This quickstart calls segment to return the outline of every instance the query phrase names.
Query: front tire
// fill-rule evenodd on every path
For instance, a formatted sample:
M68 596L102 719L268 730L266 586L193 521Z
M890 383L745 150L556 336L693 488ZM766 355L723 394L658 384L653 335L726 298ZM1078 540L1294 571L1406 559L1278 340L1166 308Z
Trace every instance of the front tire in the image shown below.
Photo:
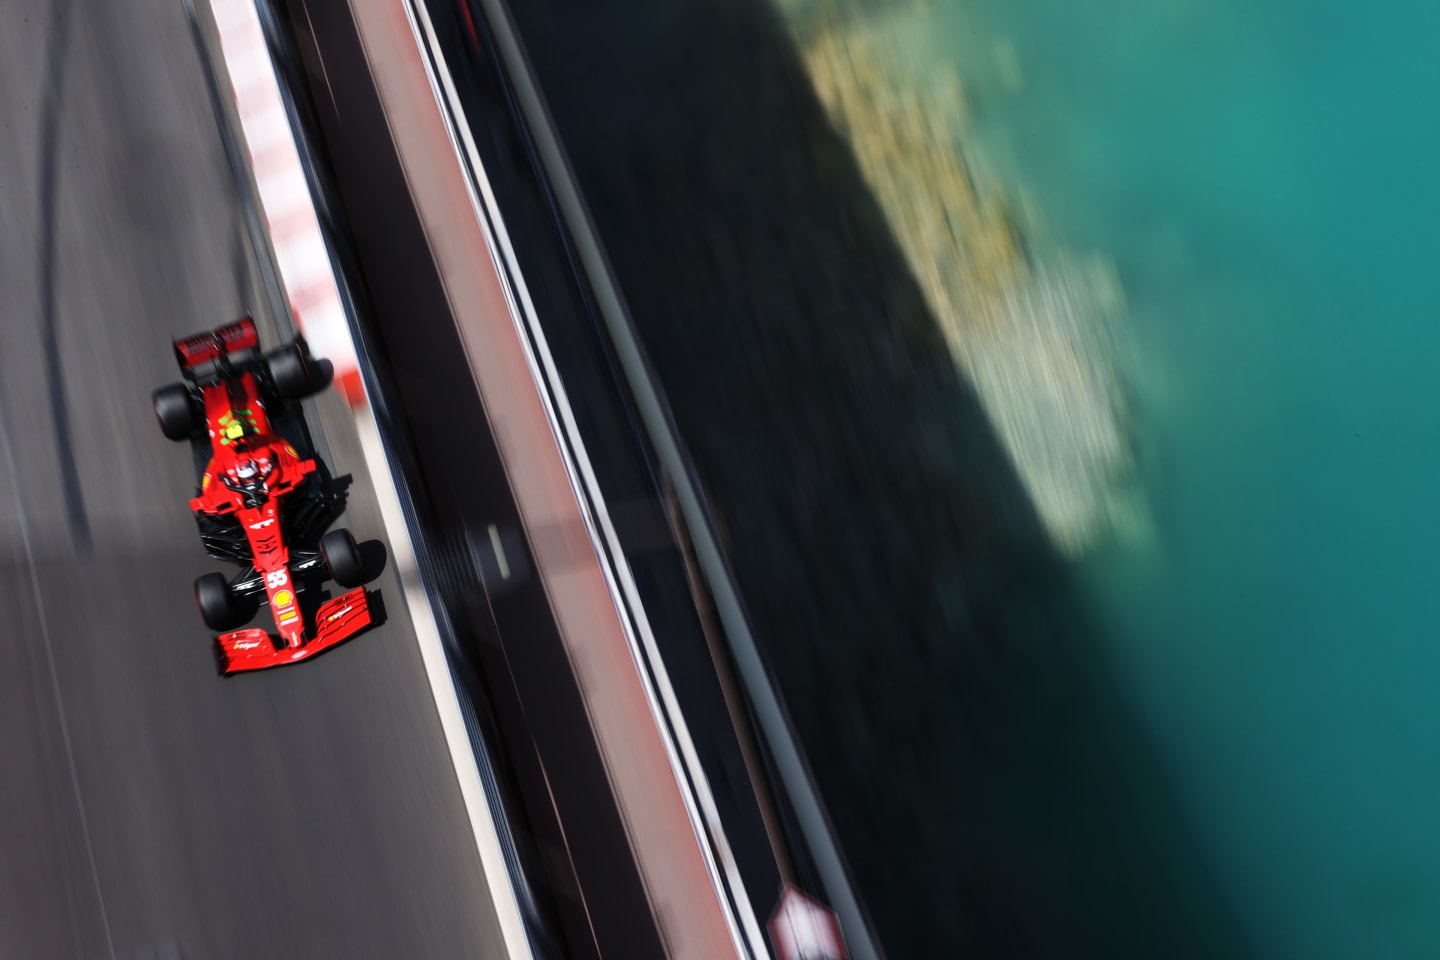
M210 629L217 631L224 631L232 627L237 620L238 606L225 576L220 573L208 573L196 579L194 585L195 598L203 620Z
M342 527L328 532L321 538L320 549L330 576L336 583L343 587L356 587L364 583L364 569L359 550L350 532Z
M152 403L156 418L165 437L173 441L184 441L197 431L199 424L195 402L188 387L183 384L177 383L156 389L152 395Z

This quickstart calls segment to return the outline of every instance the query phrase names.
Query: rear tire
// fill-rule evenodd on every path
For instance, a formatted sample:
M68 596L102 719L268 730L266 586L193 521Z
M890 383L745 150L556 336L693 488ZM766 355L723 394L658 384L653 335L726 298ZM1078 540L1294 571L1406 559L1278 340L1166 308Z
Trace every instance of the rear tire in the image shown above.
M156 418L165 437L173 441L183 441L189 438L197 431L199 424L195 402L188 387L183 384L176 383L157 389L152 395L152 403Z
M281 398L291 400L307 397L317 392L315 372L302 344L297 340L268 354L266 360L269 377L275 391Z
M351 533L347 529L339 528L328 532L321 538L320 549L330 576L336 583L343 587L359 587L364 581L364 570L360 553Z
M194 584L195 598L203 620L210 629L217 631L224 631L231 628L237 620L238 606L225 576L220 573L209 573L197 578Z
M334 370L332 363L329 359L312 357L309 362L309 368L313 392L317 393L321 392L330 386L333 380Z

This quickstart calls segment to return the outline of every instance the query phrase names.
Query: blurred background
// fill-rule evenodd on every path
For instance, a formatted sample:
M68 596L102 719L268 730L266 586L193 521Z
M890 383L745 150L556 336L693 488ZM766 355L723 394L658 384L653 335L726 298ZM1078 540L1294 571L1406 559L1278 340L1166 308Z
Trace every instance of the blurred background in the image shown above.
M784 875L805 885L810 856L793 823L765 842L760 819L794 820L773 766L742 763L754 709L725 712L725 669L705 656L706 597L664 563L681 555L624 385L556 217L496 32L514 32L713 520L730 571L881 956L892 957L1426 958L1440 953L1440 772L1431 543L1440 526L1440 408L1435 381L1440 83L1433 9L1387 0L1363 12L1336 3L996 0L428 0L427 10L542 313L549 339L590 449L634 442L634 460L599 466L601 486L659 510L662 548L641 546L643 518L623 530L692 727L719 730L705 770L745 799L720 803L740 854L762 924ZM192 956L461 956L498 947L472 905L490 880L452 843L463 819L413 649L364 643L238 695L216 693L186 589L203 558L181 506L190 479L147 420L146 392L171 377L168 340L264 307L266 282L197 40L178 1L8 0L0 14L0 345L3 751L0 755L0 944L9 956L113 956L180 936ZM346 265L369 304L377 382L394 382L397 436L415 450L422 528L442 560L467 521L440 501L472 475L425 452L450 397L419 351L425 311L400 319L409 273L400 215L356 139L373 132L391 149L380 112L347 114L349 20L343 1L261 4L297 46L292 77L354 252ZM227 891L215 863L286 891L321 883L347 902L280 916L267 934L214 925ZM518 759L514 829L563 929L568 908ZM316 833L227 835L242 810L305 799L341 810ZM475 658L500 753L543 738L506 712L492 660ZM359 445L336 398L315 405L330 451L361 476ZM310 745L270 747L277 714ZM134 652L161 640L184 656L140 664ZM520 665L514 715L538 720ZM351 516L380 520L358 485ZM459 603L453 582L438 578L436 604ZM485 619L472 595L454 630Z

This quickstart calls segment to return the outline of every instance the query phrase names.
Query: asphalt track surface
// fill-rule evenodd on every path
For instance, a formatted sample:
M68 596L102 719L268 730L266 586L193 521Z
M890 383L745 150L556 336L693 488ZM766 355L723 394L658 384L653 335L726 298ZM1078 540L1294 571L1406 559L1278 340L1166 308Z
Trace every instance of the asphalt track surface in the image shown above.
M210 568L184 505L195 485L187 452L160 439L149 408L149 390L176 377L167 340L255 310L265 336L274 334L183 8L174 1L7 0L0 8L0 495L0 958L224 959L457 958L504 955L455 778L393 570L378 581L390 622L312 663L224 681L215 677L207 633L194 610L190 581ZM380 520L346 412L337 397L318 401L311 420L337 474L354 474L347 525L362 539L381 535Z

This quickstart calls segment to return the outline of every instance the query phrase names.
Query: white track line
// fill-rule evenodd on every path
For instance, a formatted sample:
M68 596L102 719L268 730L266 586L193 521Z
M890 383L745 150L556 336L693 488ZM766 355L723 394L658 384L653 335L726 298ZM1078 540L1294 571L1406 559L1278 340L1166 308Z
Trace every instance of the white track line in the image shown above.
M355 421L365 460L369 464L378 503L440 719L455 769L477 848L510 960L534 960L516 896L510 884L506 860L474 757L443 643L426 593L420 581L406 522L374 417L368 406L357 407Z

